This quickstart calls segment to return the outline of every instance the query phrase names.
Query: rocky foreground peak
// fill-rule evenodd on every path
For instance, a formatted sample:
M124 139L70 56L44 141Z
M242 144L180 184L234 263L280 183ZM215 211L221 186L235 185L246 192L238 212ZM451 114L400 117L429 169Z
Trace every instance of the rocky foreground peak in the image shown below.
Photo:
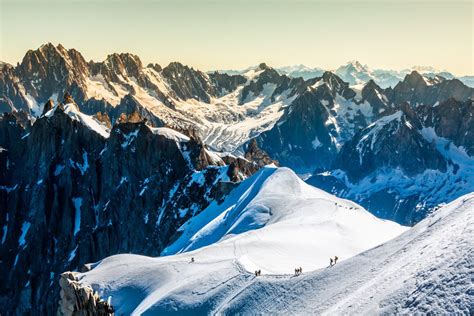
M267 165L274 164L275 166L279 166L279 165L278 161L274 160L264 151L258 146L257 141L256 139L252 139L248 145L244 156L247 160L251 161L257 164L258 167L262 167Z

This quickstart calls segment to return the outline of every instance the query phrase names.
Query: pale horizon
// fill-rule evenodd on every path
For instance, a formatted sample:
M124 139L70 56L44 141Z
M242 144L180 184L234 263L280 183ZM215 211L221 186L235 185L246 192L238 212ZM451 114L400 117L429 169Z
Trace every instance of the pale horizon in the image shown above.
M17 64L29 49L36 49L46 43L61 44L68 49L75 48L88 60L103 61L110 53L130 53L138 55L144 64L155 63L165 66L171 62L177 61L203 71L218 70L240 70L263 62L275 68L302 64L308 67L332 70L354 59L373 69L403 70L418 66L428 66L453 73L458 76L473 75L473 24L472 13L473 5L471 1L352 1L263 1L256 3L249 1L161 1L143 0L134 2L98 0L94 1L0 0L0 61Z

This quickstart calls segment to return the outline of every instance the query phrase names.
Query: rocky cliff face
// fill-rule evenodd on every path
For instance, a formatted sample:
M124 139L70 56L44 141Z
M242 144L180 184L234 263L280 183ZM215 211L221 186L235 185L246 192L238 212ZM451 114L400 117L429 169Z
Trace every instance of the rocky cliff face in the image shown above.
M382 106L381 101L377 98L377 102L369 103L370 97L368 91L365 95L366 99L357 99L356 94L348 85L335 75L329 72L325 72L322 77L311 79L306 82L304 91L297 96L285 113L272 129L257 136L258 144L273 157L279 160L282 164L304 172L311 171L319 167L325 167L331 164L334 157L344 142L350 140L357 131L367 126L381 107L387 107L384 102ZM376 88L368 86L365 91Z
M216 72L209 74L209 76L219 96L222 96L230 92L234 91L240 86L246 83L247 79L240 75L236 75L232 76L227 74L222 74L216 71Z
M93 262L116 253L131 252L155 256L174 238L178 227L213 201L219 200L234 187L227 174L229 169L219 157L209 152L200 141L167 128L153 128L140 120L130 119L115 123L109 131L106 124L101 125L104 130L95 130L100 121L80 113L78 106L72 103L53 106L31 126L18 114L4 114L0 120L0 203L3 209L0 215L1 237L0 252L1 262L0 309L8 314L36 313L49 314L55 312L59 295L58 281L61 271L79 269L84 263Z
M267 87L275 87L273 91L269 96L271 100L275 100L275 98L287 90L287 96L291 96L298 92L304 85L304 81L300 79L293 79L285 75L281 75L274 69L268 66L264 63L261 63L256 70L259 74L256 78L252 78L249 83L243 87L240 97L240 105L261 95Z
M32 50L28 51L20 64L15 70L16 75L21 78L18 84L19 89L23 88L26 95L30 97L29 103L32 104L34 99L33 112L38 115L42 112L35 111L40 105L43 104L50 98L56 99L68 91L77 99L81 100L85 98L86 90L86 79L89 74L89 69L87 63L79 52L73 49L67 50L61 45L55 46L50 43L42 46L37 50Z
M418 72L414 71L411 74L407 75L403 81L398 83L394 88L391 97L391 99L394 104L400 104L404 102L409 102L413 107L421 104L432 105L445 101L450 98L462 101L474 98L473 89L466 86L460 81L456 79L446 80L445 78L438 76L432 79L428 79L422 76Z
M410 176L423 172L424 170L431 169L446 171L446 163L441 155L436 149L435 145L429 142L418 132L422 127L421 122L413 114L413 110L406 105L390 114L383 117L366 128L359 133L351 140L344 144L334 163L334 167L340 169L345 170L348 176L351 181L357 181L368 174L382 168L399 168L405 173Z
M474 156L474 108L472 99L464 102L460 102L453 98L451 98L434 107L425 106L419 109L420 116L423 124L428 127L432 127L437 135L439 136L453 141L454 145L463 148L470 156Z
M19 86L16 82L17 78L15 74L15 69L12 65L4 64L0 71L0 112L11 112L15 110L22 110L27 112L31 112L30 111L26 97Z
M66 316L81 315L87 315L110 316L114 315L114 310L110 303L110 302L101 299L97 292L96 292L89 286L81 285L74 272L66 272L61 275L59 283L61 288L60 293L61 298L59 302L58 314Z
M381 217L395 220L401 223L411 225L422 219L439 204L453 200L459 196L474 190L474 164L472 136L474 132L473 111L473 102L469 100L464 102L449 99L436 106L419 106L416 110L405 103L356 134L354 138L344 144L333 163L331 170L319 171L307 182L344 197L355 200Z
M194 99L208 103L210 102L210 96L216 96L217 94L216 90L210 80L208 75L202 72L176 62L172 62L162 70L163 76L168 79L171 88L180 99Z

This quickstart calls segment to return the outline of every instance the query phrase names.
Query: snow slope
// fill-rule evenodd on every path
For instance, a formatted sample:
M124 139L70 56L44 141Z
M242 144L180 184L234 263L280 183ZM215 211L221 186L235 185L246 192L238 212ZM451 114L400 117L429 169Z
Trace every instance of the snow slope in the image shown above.
M134 255L120 255L109 257L92 266L93 270L79 275L82 284L91 286L104 298L110 297L118 314L162 313L177 310L181 312L217 312L230 306L229 300L256 281L252 272L260 269L265 280L291 280L295 268L301 266L304 272L325 268L331 256L338 255L342 261L401 234L406 228L391 222L379 220L356 204L349 201L340 199L306 184L287 168L266 167L244 182L226 198L221 205L213 204L181 227L182 236L163 252L164 257L152 258ZM191 263L192 256L196 261Z
M309 270L327 265L327 260L336 247L340 255L346 258L396 236L405 229L395 223L379 220L356 204L346 200L339 199L323 191L308 185L287 168L266 167L242 184L220 205L212 204L197 216L192 218L179 229L183 232L178 240L163 251L162 255L168 255L197 249L220 241L225 241L220 248L236 244L242 248L252 248L256 242L269 246L259 250L257 255L249 251L245 259L271 273L287 273L298 263L291 260L286 264L285 258L295 258ZM264 258L279 257L268 264ZM291 236L291 238L281 240L283 236ZM234 236L230 243L225 240ZM304 257L304 253L315 253ZM281 255L273 254L276 249ZM278 260L278 264L273 265Z
M299 278L288 279L262 278L245 289L225 307L227 312L282 314L289 311L295 314L310 312L316 314L332 315L401 314L472 314L474 297L472 289L474 230L474 193L470 193L448 204L400 236L380 246L365 252L331 268L322 269Z

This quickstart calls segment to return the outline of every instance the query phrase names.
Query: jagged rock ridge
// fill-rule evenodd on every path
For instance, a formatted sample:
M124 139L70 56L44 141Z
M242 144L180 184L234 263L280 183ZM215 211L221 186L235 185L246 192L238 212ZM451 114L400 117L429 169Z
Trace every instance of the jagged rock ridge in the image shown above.
M111 126L107 117L92 117L80 112L79 107L70 96L66 94L64 103L48 105L44 114L32 123L20 112L7 113L0 117L0 203L4 208L0 216L0 226L3 227L0 247L1 265L0 309L8 314L36 313L49 314L55 312L59 296L58 279L62 271L80 268L84 264L118 253L131 252L157 256L164 247L178 236L177 228L189 218L198 213L212 201L218 201L234 187L238 181L256 171L260 165L249 160L241 160L240 178L233 177L231 170L220 157L208 150L200 140L165 127L157 128L149 126L138 113L123 116Z

